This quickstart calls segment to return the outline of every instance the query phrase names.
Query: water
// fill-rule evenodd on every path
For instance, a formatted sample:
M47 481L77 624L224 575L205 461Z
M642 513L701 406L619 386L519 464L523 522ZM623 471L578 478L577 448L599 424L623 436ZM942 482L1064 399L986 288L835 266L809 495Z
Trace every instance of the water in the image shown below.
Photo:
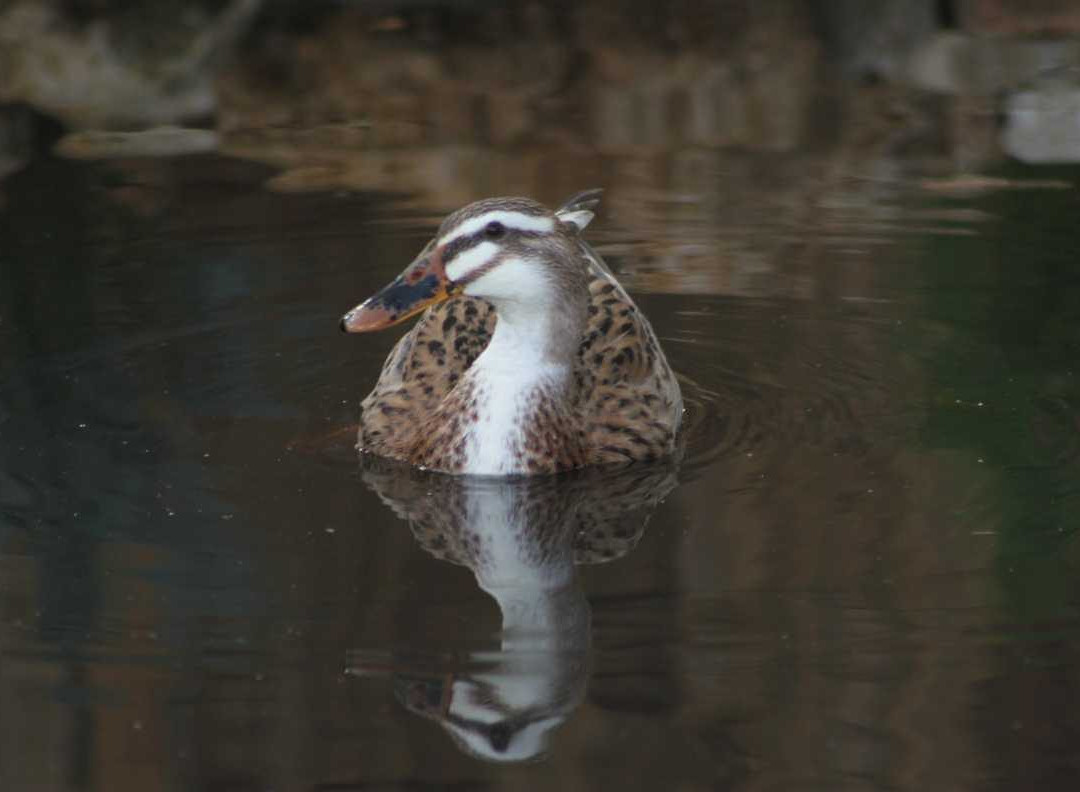
M475 486L358 462L352 447L357 407L398 333L349 338L336 331L339 315L399 272L450 206L429 194L266 190L271 168L217 156L77 163L42 158L0 185L0 787L15 790L564 788L729 789L1073 789L1080 774L1080 585L1076 514L1080 499L1080 203L1077 170L1002 168L994 185L940 184L890 163L840 168L826 160L706 153L588 157L537 152L463 167L449 150L463 195L523 192L553 203L583 187L607 186L606 211L588 231L650 317L682 381L689 412L682 460L659 468L530 484Z

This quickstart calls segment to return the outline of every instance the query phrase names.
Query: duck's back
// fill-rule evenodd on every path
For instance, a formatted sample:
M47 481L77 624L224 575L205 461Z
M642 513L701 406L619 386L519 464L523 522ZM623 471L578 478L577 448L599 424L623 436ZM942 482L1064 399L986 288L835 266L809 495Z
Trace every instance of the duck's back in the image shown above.
M654 459L672 453L682 412L680 389L648 322L594 251L582 241L579 248L590 274L589 315L575 367L575 391L571 406L578 416L585 439L588 465ZM428 420L489 342L497 320L493 305L480 298L458 297L429 308L413 328L399 340L386 361L374 390L363 400L359 442L365 451L413 463L414 451L431 429Z
M586 243L581 242L582 255L587 258L591 276L589 284L590 296L588 324L580 346L575 375L578 384L576 406L585 428L591 464L656 459L672 452L683 409L680 389L649 322L636 306L599 257Z

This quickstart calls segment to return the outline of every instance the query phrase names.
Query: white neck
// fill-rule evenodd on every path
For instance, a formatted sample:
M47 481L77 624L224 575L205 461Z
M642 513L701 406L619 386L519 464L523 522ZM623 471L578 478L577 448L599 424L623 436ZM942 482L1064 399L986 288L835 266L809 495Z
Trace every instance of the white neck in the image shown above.
M465 376L475 401L474 407L479 419L468 429L465 473L477 475L506 475L525 471L515 450L523 441L524 431L544 394L563 394L571 378L572 353L563 361L552 354L553 342L561 331L556 325L560 317L543 304L531 305L516 302L497 306L498 319L492 339Z

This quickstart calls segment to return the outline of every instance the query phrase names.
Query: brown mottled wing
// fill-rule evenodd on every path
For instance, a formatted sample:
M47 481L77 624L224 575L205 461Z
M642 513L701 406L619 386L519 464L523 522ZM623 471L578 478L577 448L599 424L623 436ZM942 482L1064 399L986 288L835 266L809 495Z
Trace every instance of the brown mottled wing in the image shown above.
M595 252L582 241L581 250L591 274L589 320L580 348L576 374L578 389L576 407L583 420L590 457L589 464L657 459L674 452L676 434L682 413L682 400L678 384L649 323Z
M364 450L398 459L405 459L408 451L415 446L417 432L425 417L434 410L488 344L495 325L495 313L490 303L481 299L458 297L429 308L417 323L395 346L384 365L376 386L363 401L359 441Z

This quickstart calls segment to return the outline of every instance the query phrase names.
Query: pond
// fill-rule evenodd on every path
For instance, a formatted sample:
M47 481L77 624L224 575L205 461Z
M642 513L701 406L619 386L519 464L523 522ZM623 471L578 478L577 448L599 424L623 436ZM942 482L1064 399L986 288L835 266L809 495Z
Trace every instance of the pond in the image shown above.
M13 790L560 789L1073 789L1080 770L1080 581L1076 535L1080 524L1080 170L1002 166L993 179L944 181L897 166L836 168L817 156L527 150L495 160L450 149L423 153L425 166L446 175L447 189L305 189L264 165L218 155L76 162L45 156L0 183L0 787ZM358 407L401 329L356 338L337 331L339 317L408 264L456 199L523 193L552 204L592 186L606 187L605 205L587 233L651 320L681 381L687 408L682 456L668 464L519 484L450 481L359 461L354 448Z

